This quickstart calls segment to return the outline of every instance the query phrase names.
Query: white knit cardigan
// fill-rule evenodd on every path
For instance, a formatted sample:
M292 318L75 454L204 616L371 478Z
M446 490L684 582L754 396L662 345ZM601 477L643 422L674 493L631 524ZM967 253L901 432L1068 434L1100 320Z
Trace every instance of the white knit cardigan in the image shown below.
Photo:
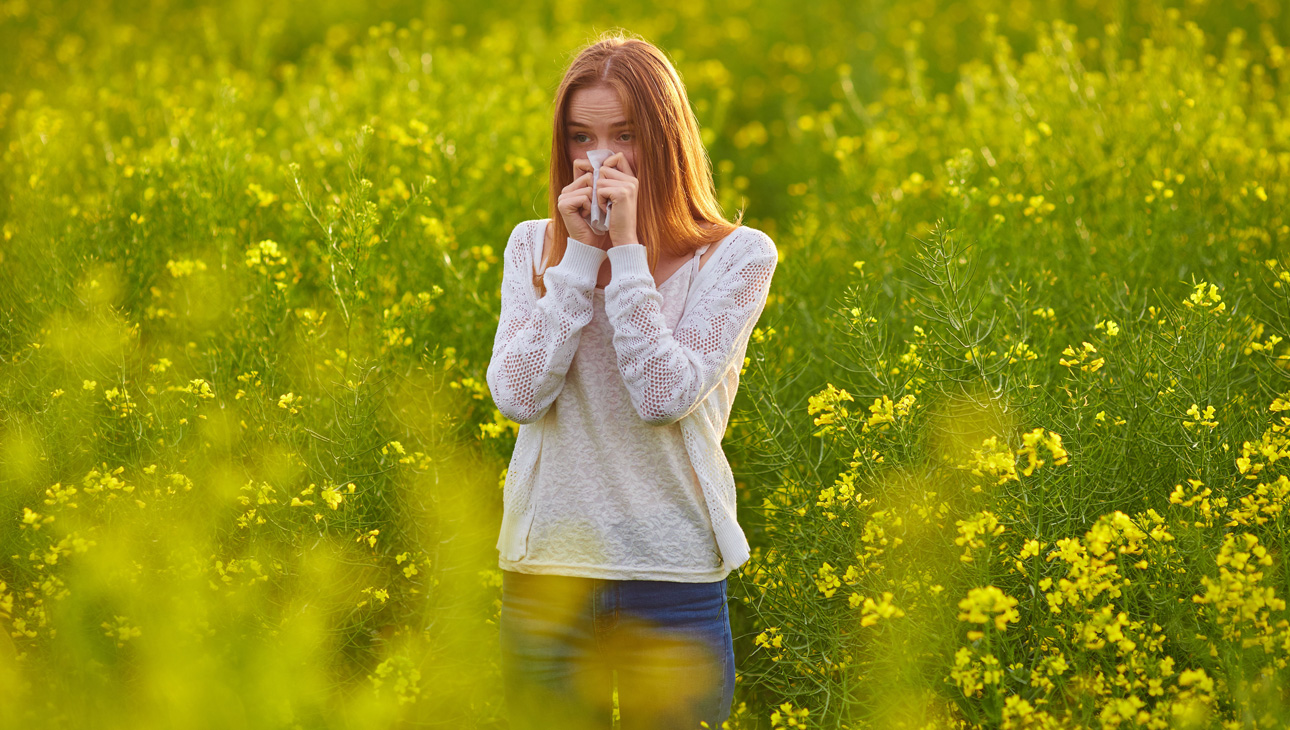
M661 310L662 299L648 266L645 245L628 243L606 251L569 237L563 260L541 273L548 292L539 299L530 274L538 272L547 218L521 222L512 231L505 250L499 322L486 379L498 410L521 425L503 489L504 511L497 548L507 560L519 560L526 554L528 534L534 512L533 488L542 441L544 416L563 388L565 375L578 346L581 330L592 319L592 297L600 267L607 256L611 260L612 280L605 288L605 312L614 330L613 342L620 371L636 411L646 423L662 426L680 421L685 446L703 491L724 569L731 572L750 557L748 542L736 518L736 492L732 471L721 447L751 332L764 308L779 252L768 234L743 225L720 244L692 281L676 331L667 328Z

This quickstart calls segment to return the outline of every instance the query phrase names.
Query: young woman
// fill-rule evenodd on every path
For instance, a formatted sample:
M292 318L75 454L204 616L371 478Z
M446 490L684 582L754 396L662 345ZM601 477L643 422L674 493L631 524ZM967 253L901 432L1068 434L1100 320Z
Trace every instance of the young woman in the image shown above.
M615 35L588 46L573 60L556 94L551 165L551 217L517 224L505 248L501 314L486 378L498 409L521 425L504 486L504 512L498 546L504 586L499 631L506 703L514 728L610 728L615 677L622 729L719 728L731 711L735 673L725 578L749 558L748 543L735 517L735 484L721 445L750 334L763 310L778 256L774 243L764 232L724 220L714 193L710 165L683 84L665 54L647 41ZM599 235L589 225L593 204L609 211L608 231ZM594 189L588 151L609 150Z

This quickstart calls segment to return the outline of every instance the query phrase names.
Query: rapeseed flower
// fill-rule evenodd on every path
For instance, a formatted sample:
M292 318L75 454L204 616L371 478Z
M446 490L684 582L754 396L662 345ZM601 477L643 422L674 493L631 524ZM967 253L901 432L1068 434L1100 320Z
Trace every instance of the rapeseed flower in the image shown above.
M966 597L957 604L960 610L958 620L981 624L993 623L997 631L1005 631L1008 623L1019 621L1020 615L1015 609L1018 603L1016 599L1006 595L997 586L990 586L972 588Z
M814 419L814 425L821 427L812 435L821 436L831 432L840 432L848 430L845 422L849 415L848 409L840 404L844 401L853 401L852 396L844 389L837 389L829 382L825 389L814 395L810 396L808 404L808 415L820 414Z

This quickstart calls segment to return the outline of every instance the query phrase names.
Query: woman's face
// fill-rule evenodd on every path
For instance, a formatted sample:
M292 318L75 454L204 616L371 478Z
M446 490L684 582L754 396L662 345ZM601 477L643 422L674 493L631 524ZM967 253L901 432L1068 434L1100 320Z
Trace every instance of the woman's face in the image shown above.
M577 159L586 159L588 150L609 149L616 153L622 152L633 173L637 171L635 152L637 147L635 129L628 120L615 90L607 85L578 89L570 97L567 133L571 165Z

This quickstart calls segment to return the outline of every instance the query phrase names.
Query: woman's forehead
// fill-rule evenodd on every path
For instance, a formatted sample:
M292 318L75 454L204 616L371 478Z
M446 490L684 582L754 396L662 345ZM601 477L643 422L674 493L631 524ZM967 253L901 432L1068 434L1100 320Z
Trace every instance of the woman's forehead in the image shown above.
M610 87L592 87L575 91L570 100L571 122L584 121L591 121L579 115L599 115L615 113L622 113L623 105L615 90ZM620 116L616 121L625 120L625 116Z

